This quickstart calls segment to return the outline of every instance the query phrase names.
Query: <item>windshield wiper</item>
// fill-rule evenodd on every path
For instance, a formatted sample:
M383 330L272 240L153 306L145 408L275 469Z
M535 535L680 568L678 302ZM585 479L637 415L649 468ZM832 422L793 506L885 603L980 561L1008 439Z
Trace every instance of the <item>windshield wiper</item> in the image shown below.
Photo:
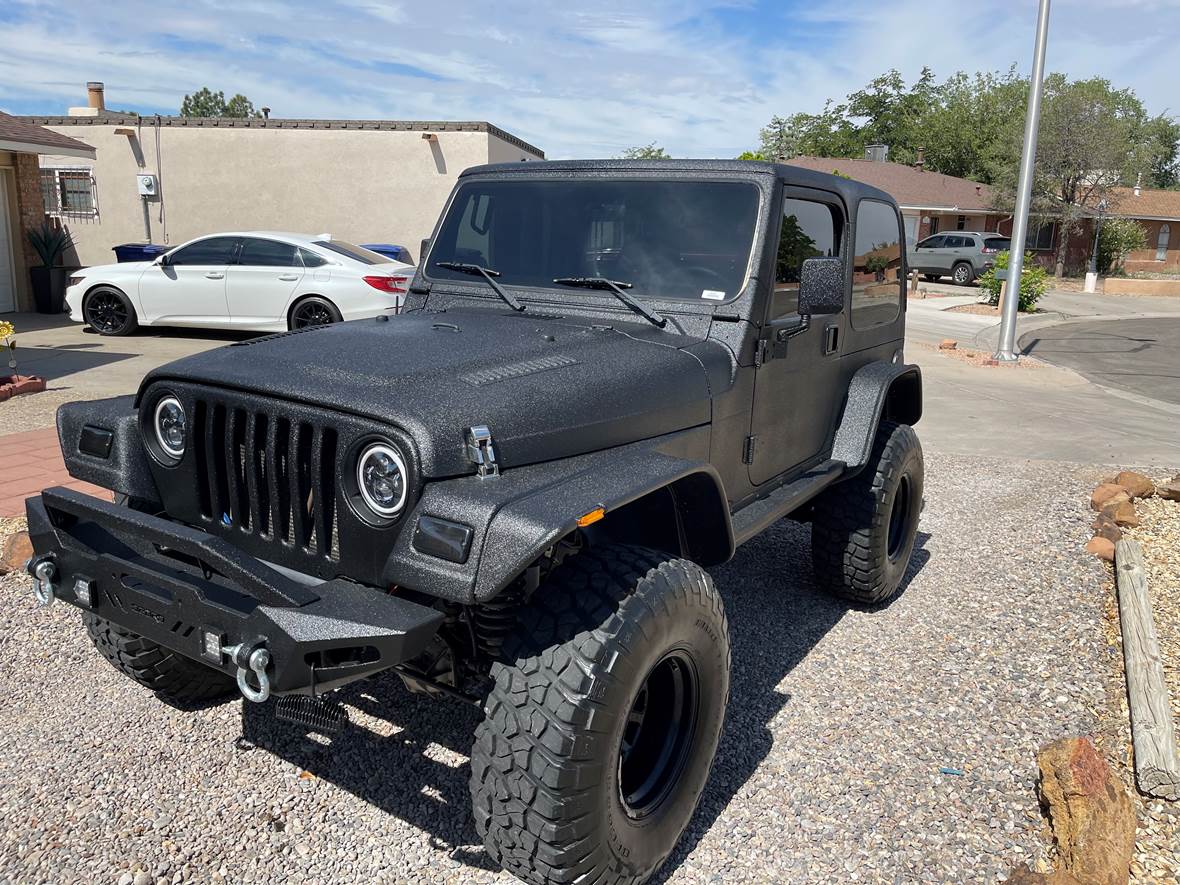
M493 279L501 274L499 272L478 264L448 261L436 261L436 266L475 276L482 276L487 282L492 290L515 311L522 312L527 308L513 296L507 292Z
M662 315L646 307L639 301L625 291L634 285L628 282L614 281L600 277L568 277L553 279L555 284L610 291L623 303L649 321L662 329L668 321Z

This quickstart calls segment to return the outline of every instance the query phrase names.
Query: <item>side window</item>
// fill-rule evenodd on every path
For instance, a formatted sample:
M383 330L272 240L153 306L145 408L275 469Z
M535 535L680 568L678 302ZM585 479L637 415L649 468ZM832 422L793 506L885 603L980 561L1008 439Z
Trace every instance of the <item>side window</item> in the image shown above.
M297 250L300 261L305 268L319 267L327 263L327 260L321 256L306 249L300 248Z
M796 313L798 306L798 292L801 268L804 261L814 257L836 257L839 253L839 236L843 225L841 213L830 204L788 197L785 201L776 264L775 285L768 319L773 320Z
M941 235L937 235L928 238L918 243L917 248L927 249L942 248L946 238Z
M209 266L226 265L232 261L234 251L238 241L236 237L213 237L195 242L182 248L173 254L169 260L169 265L200 265Z
M867 199L860 202L857 212L854 257L851 322L854 328L860 330L894 321L899 314L903 290L898 271L901 259L901 228L896 210L887 203Z
M297 247L290 244L265 239L245 238L243 244L238 261L239 265L274 267L292 267L298 263L296 257Z
M965 238L957 236L946 236L945 248L964 248L967 244Z

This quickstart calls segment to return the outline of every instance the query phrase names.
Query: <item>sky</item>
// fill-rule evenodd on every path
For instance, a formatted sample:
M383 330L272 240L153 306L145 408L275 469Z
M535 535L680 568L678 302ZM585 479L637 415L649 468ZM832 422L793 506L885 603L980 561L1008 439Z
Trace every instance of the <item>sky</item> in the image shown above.
M958 70L1030 69L1037 0L595 0L591 3L447 2L212 0L143 3L124 0L0 0L0 109L15 114L63 114L70 105L85 105L85 81L105 81L107 107L147 114L178 112L183 95L203 87L245 95L277 117L488 121L543 149L550 158L616 156L629 146L658 142L674 156L729 157L757 146L759 129L773 116L820 109L827 98L839 99L892 67L912 80L926 64L940 80ZM1073 77L1102 76L1139 94L1150 112L1180 114L1180 96L1175 87L1180 0L1053 0L1047 66Z

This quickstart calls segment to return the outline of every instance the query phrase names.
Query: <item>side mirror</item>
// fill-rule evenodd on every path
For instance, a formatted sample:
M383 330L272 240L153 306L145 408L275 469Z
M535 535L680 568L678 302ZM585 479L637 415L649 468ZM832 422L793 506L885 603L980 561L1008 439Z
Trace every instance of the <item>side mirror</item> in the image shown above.
M169 255L165 253L158 256L153 263L158 266L165 267L169 265Z
M420 245L420 252L418 258L418 265L423 266L425 262L427 254L431 245L431 238L427 237L422 239Z
M843 259L822 257L807 259L802 263L798 296L798 313L803 316L840 314L844 309L845 299L845 273Z

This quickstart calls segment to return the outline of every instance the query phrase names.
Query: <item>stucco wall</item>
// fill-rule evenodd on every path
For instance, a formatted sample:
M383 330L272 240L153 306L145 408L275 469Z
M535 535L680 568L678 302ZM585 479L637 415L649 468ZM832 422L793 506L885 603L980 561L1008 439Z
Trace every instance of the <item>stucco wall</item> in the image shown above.
M272 229L327 234L355 242L389 242L403 244L416 259L421 239L428 236L459 172L468 167L489 162L516 160L530 155L490 133L479 131L442 131L425 140L421 131L337 129L223 128L208 126L161 126L157 153L156 130L146 117L135 138L145 166L141 170L130 137L115 133L116 125L48 126L51 130L83 139L96 148L97 158L93 163L99 213L97 221L71 220L68 225L77 238L77 261L85 266L113 261L112 245L145 241L142 205L136 189L136 172L159 172L161 200L149 202L153 242L175 245L196 236L224 230ZM44 157L41 165L78 167L89 163L66 157Z
M1169 222L1141 220L1140 223L1146 231L1148 245L1146 249L1133 251L1128 257L1125 269L1130 272L1164 272L1171 273L1180 272L1180 221L1174 220ZM1169 224L1169 234L1164 261L1156 261L1160 229L1164 223Z

